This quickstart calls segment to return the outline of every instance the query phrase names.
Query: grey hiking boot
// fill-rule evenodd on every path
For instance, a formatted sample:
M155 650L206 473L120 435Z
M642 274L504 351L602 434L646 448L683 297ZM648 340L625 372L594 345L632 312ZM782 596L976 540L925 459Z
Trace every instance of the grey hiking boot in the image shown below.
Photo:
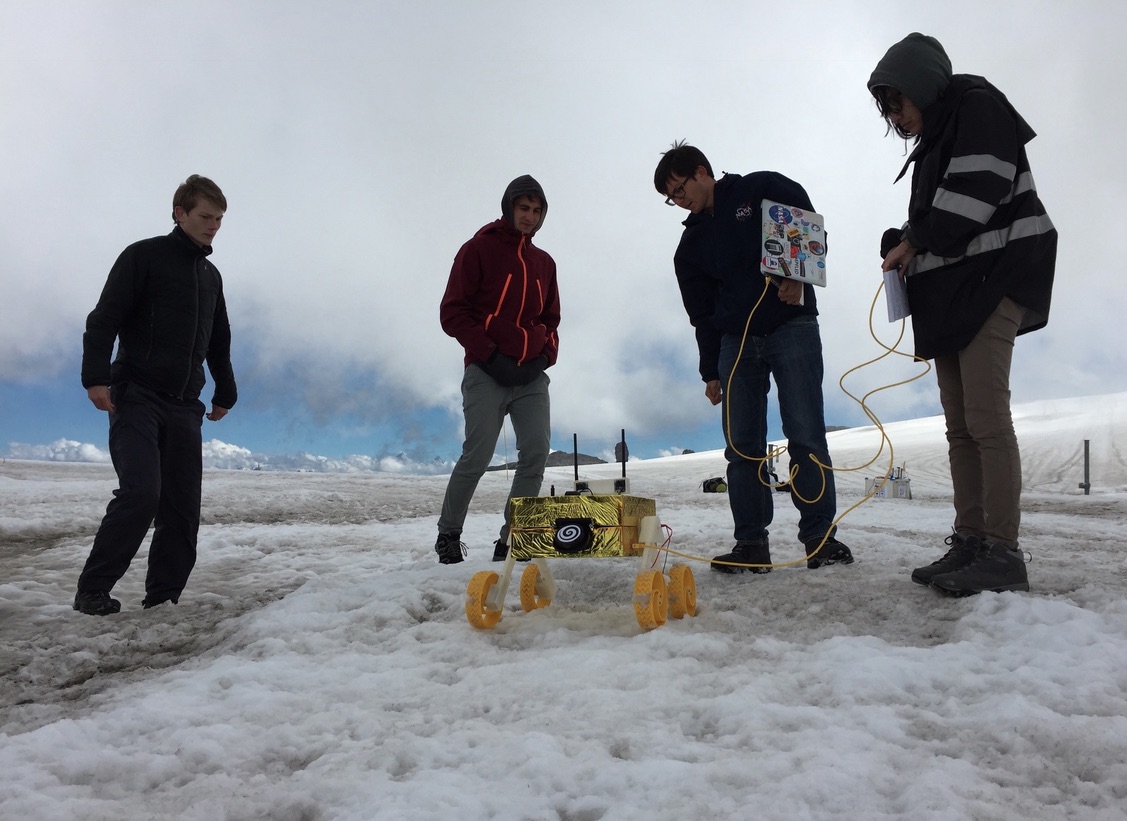
M955 531L946 538L945 542L950 548L941 558L926 566L914 569L911 574L912 581L924 585L930 585L935 577L956 571L966 566L973 560L982 544L977 537Z
M807 555L807 569L816 569L820 567L836 564L852 564L854 559L849 548L832 536L819 548L821 540L812 541L804 545Z
M88 615L104 616L120 612L121 606L119 601L110 597L108 592L98 591L94 592L77 592L72 609Z
M748 571L757 574L765 574L770 572L771 561L768 543L737 542L732 552L715 557L711 562L711 569L720 572L732 574ZM747 566L749 565L763 565L761 566Z
M460 540L461 533L444 534L440 533L436 541L435 550L438 555L440 564L452 564L462 562L467 553L465 546Z
M1029 587L1024 555L1021 550L990 542L979 542L979 549L971 561L961 569L933 577L931 587L954 596L968 596L983 592L1029 591Z

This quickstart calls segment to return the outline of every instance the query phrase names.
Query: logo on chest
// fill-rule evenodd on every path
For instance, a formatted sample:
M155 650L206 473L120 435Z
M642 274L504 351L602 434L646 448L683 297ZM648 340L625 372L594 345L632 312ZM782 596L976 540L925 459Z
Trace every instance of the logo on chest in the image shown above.
M735 217L738 222L744 222L753 218L756 210L755 206L750 203L746 203L736 208Z

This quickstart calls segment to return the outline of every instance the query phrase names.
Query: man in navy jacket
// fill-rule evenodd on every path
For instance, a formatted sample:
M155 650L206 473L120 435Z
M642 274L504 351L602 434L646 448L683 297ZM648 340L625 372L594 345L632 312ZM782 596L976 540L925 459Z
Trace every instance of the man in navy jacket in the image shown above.
M767 400L772 376L778 389L781 420L791 459L790 494L800 515L799 534L809 568L854 562L850 549L835 538L836 488L826 441L822 389L823 367L814 288L795 279L765 278L760 272L763 199L815 211L802 186L778 173L763 171L744 176L728 174L716 181L706 156L696 147L679 143L662 155L653 182L667 203L691 211L673 261L685 308L695 329L706 398L722 407L729 500L734 520L735 548L711 562L717 571L765 573L772 569L767 530L773 519L773 488L764 467L767 457Z

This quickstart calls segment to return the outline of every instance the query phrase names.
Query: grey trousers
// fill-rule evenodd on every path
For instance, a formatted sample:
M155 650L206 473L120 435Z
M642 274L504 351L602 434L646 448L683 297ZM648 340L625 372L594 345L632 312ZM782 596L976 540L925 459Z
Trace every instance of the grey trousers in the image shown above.
M549 377L544 373L526 387L502 387L475 364L466 368L462 381L463 409L465 424L465 439L461 454L448 483L438 523L438 532L445 534L461 533L472 497L481 478L493 457L505 417L509 416L516 441L517 465L508 498L538 496L542 484L544 469L550 450L550 418ZM506 502L499 538L504 540L508 537L509 506Z
M935 357L935 367L946 424L955 511L954 530L1013 547L1017 547L1020 523L1021 460L1011 412L1009 379L1015 337L1025 309L1006 297L966 348L956 354Z

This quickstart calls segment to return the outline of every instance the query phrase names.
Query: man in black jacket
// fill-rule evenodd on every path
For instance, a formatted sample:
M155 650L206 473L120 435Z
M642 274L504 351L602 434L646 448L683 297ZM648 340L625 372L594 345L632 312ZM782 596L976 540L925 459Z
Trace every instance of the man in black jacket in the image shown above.
M773 518L773 489L766 469L767 401L772 377L778 389L781 421L792 463L787 489L800 516L798 533L809 569L854 562L850 549L836 538L836 490L826 438L822 389L823 366L814 287L799 280L761 276L762 203L765 199L814 212L804 188L779 173L763 171L743 176L728 173L717 181L706 157L696 147L679 143L664 154L655 171L654 184L667 203L691 211L673 261L685 308L695 329L706 396L714 404L722 404L729 501L734 521L735 548L711 561L714 571L768 573L772 566L767 533Z
M176 191L173 200L174 229L170 234L140 241L125 248L111 270L97 305L88 318L83 341L82 383L95 407L110 414L109 449L119 483L94 540L93 547L79 579L74 609L94 616L120 612L120 602L109 593L126 571L154 521L143 608L178 600L195 563L200 511L202 471L202 421L206 406L198 399L205 383L203 364L206 360L215 388L208 419L219 422L236 402L237 392L230 357L231 336L220 273L207 259L228 204L218 185L206 178L193 174ZM117 357L110 361L116 339Z

